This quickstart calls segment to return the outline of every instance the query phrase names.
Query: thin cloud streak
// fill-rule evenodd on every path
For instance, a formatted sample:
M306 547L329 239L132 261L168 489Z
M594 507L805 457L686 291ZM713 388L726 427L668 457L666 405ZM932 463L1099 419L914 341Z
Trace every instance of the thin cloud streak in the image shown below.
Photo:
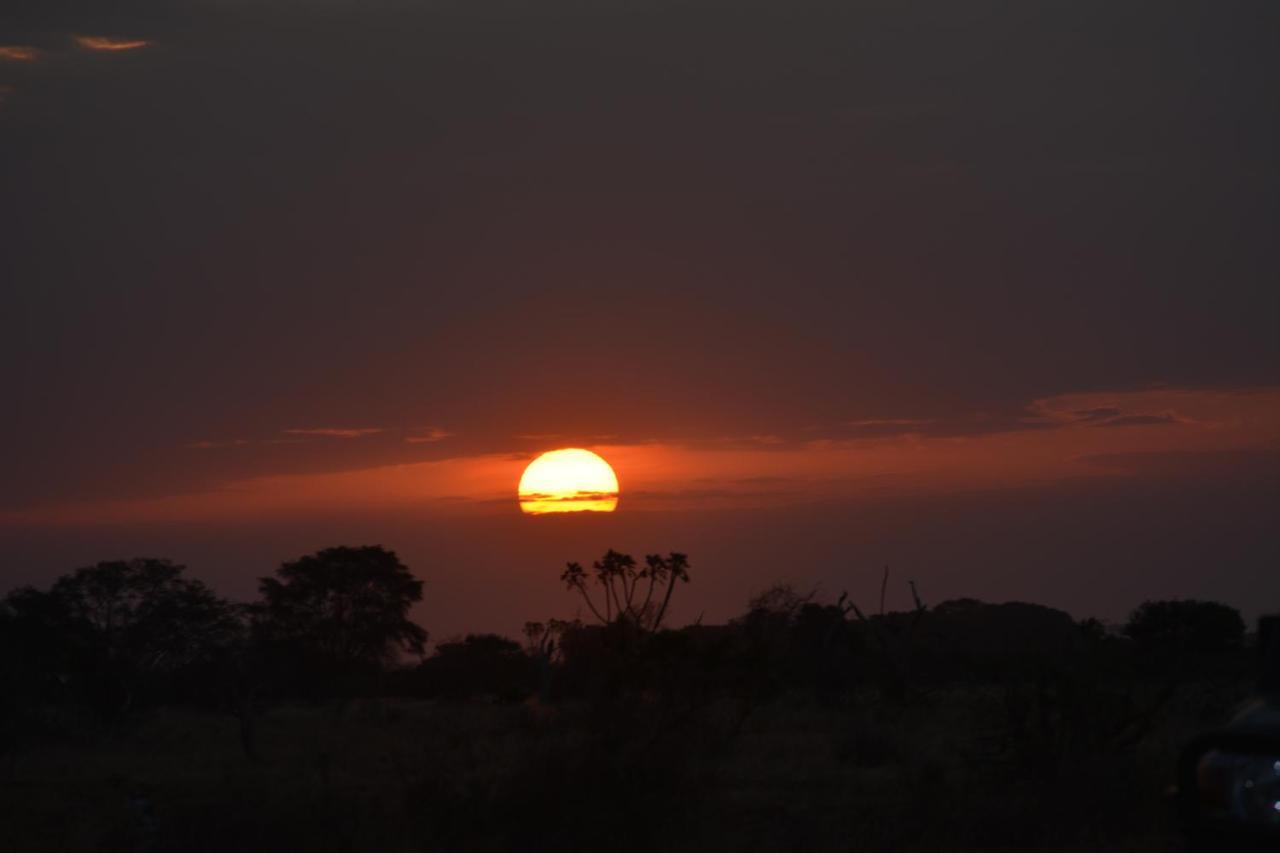
M1172 414L1137 414L1116 417L1094 424L1094 426L1103 427L1146 426L1164 424L1173 424L1182 422L1177 416Z
M16 45L0 45L0 59L19 62L33 62L40 58L40 51L36 48L30 46Z
M94 51L107 52L120 52L136 50L150 46L152 42L148 40L138 39L119 39L101 36L75 35L72 40L81 48Z
M440 429L432 428L417 434L409 435L404 436L404 441L410 444L435 443L444 440L453 436L453 433Z
M854 421L826 431L830 434L814 440L819 442L904 436L916 436L932 438L974 436L1031 431L1068 429L1081 426L1105 427L1148 426L1188 422L1188 418L1178 411L1178 406L1203 406L1205 400L1212 399L1220 403L1233 395L1255 393L1262 389L1214 391L1189 389L1140 389L1113 393L1089 392L1064 394L1035 400L1019 409L1002 412L980 412L947 418L887 417ZM1082 405L1077 409L1064 408L1071 404ZM812 427L813 432L823 432L823 427Z
M288 435L350 439L355 439L379 434L385 432L385 428L341 428L322 427L318 428L293 428L281 430Z

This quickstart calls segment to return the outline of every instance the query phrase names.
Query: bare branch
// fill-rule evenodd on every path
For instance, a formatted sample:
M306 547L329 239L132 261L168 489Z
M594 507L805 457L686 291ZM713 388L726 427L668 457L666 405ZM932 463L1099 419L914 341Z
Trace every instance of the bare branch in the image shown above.
M886 589L889 577L889 568L886 564L884 568L880 592L879 609L879 613L882 618L885 614Z
M918 593L915 581L913 580L908 581L909 585L917 612L924 611L926 608L922 602Z

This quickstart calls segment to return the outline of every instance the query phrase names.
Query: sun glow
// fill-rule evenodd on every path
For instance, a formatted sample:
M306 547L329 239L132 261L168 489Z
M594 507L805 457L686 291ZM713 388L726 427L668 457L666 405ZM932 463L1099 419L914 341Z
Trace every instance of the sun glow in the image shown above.
M617 508L619 487L615 472L604 459L590 451L577 448L567 448L544 453L528 465L521 478L518 489L521 508L527 514L540 514L583 511L612 512Z

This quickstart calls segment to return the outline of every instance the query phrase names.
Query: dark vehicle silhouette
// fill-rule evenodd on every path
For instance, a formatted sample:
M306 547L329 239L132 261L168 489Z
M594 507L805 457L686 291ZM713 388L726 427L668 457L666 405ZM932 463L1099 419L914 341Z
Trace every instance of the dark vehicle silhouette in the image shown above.
M1185 748L1179 761L1178 806L1193 852L1280 850L1280 614L1260 619L1258 639L1261 663L1258 695L1245 706L1224 729L1200 735Z

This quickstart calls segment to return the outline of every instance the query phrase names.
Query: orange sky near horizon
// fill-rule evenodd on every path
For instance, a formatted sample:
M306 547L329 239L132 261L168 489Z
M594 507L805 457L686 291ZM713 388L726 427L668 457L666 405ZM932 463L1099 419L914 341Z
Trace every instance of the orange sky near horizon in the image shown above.
M1280 387L1234 391L1171 389L1065 394L1034 402L1020 421L988 431L943 429L928 422L884 420L892 434L786 441L765 436L702 443L663 442L589 445L614 467L621 485L619 512L766 506L858 496L999 490L1084 478L1141 476L1142 460L1168 460L1171 453L1213 460L1224 454L1280 450ZM426 513L519 513L515 487L532 454L496 452L339 471L261 475L228 481L213 489L132 499L88 501L31 507L0 513L0 525L11 527L197 521L229 522L272 515L294 517L319 512L414 508Z

